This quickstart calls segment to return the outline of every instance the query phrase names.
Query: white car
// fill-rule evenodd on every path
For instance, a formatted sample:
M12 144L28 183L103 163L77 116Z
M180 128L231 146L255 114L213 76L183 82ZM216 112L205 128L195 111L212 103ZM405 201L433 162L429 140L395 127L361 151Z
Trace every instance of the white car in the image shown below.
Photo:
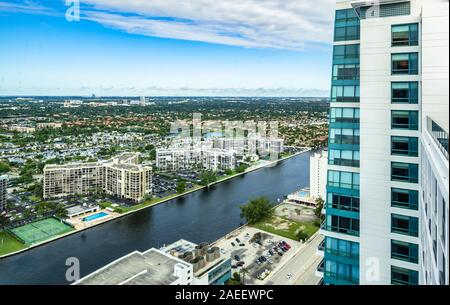
M291 279L292 277L292 273L288 273L286 277L287 279Z

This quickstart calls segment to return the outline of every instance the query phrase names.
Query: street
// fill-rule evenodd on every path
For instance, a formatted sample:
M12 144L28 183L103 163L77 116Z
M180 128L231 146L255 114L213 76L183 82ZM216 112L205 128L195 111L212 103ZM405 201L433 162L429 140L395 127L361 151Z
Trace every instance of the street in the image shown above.
M317 247L323 239L323 236L316 234L313 238L299 249L299 250L286 264L269 276L265 284L270 285L317 285L320 280L315 274L316 267L318 266L322 258L316 254ZM289 280L286 275L291 272L292 276Z

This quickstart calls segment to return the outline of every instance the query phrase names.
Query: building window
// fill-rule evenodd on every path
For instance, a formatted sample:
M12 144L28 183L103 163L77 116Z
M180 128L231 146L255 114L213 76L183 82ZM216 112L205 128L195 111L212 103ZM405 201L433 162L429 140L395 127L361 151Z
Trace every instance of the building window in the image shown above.
M391 111L391 127L394 129L399 129L418 130L418 111L406 111L395 110Z
M396 285L418 285L418 272L416 271L398 267L394 266L391 266L391 284Z
M355 219L347 217L332 215L328 215L326 221L326 230L334 232L346 234L354 236L359 236L359 225L360 227L359 219Z
M359 18L356 13L353 9L346 9L342 10L337 10L336 13L335 18L334 41L358 40L360 36Z
M418 218L396 214L391 214L391 232L394 233L406 235L416 237L418 236Z
M360 133L359 129L345 128L330 128L330 143L333 144L355 145L359 145L360 141Z
M334 65L333 66L333 70L332 74L333 80L359 80L359 76L360 70L359 64L336 64Z
M409 262L413 263L417 263L418 261L418 245L401 241L395 240L391 240L391 258Z
M340 282L344 281L344 283L347 282L351 284L359 284L359 267L354 265L347 264L340 262L336 262L332 260L325 260L325 270L324 274L326 278L332 278L337 281Z
M391 162L391 180L394 181L413 183L418 183L418 164L414 164L398 162Z
M358 124L360 121L360 112L359 108L331 108L330 111L330 123L343 123Z
M358 197L354 197L347 195L340 194L329 192L327 195L327 208L332 208L346 211L359 212L360 206L360 200Z
M412 190L402 189L396 188L392 188L391 191L391 206L396 207L410 209L414 210L418 210L418 191Z
M332 187L344 188L349 189L359 190L359 173L346 172L329 170L328 173L328 185Z
M359 55L360 57L359 50L359 44L354 44L352 45L340 45L334 46L333 55L333 61L337 63L338 62L351 61L356 62L354 61L359 61Z
M393 82L391 85L391 102L395 104L396 103L417 104L418 102L418 82Z
M332 86L331 98L331 102L353 102L358 103L360 100L360 87L357 85L349 85L347 86Z
M418 53L399 53L397 54L392 54L392 74L400 74L417 75L418 73Z
M355 167L359 167L360 160L359 151L347 150L334 149L330 149L329 154L328 163L332 165L337 165Z
M392 136L391 139L391 154L394 155L417 157L418 155L418 138L416 137L408 137L396 136Z
M393 25L392 28L392 45L393 47L398 46L417 46L418 44L418 25L419 24L415 23L413 24Z
M329 237L325 237L325 252L333 255L350 258L357 259L359 258L359 243Z

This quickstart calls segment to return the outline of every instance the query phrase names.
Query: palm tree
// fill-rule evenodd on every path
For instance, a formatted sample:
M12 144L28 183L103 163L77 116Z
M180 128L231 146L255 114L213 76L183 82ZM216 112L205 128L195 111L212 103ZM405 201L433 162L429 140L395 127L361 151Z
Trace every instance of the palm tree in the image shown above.
M240 271L241 276L242 274L242 285L245 285L245 275L249 273L249 272L247 268L243 268Z

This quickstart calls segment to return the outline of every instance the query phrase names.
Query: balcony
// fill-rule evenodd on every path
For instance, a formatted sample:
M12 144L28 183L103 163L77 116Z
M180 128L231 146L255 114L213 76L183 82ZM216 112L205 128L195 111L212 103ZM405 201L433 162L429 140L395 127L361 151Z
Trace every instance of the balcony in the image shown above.
M447 160L449 160L449 134L437 124L429 117L427 117L427 130L438 147L446 159Z
M324 271L325 267L324 269L325 262L323 258L317 267L315 273L316 276L319 277L323 278L324 274Z
M316 255L319 256L323 257L324 256L325 242L325 238L318 246L317 250L316 251Z

